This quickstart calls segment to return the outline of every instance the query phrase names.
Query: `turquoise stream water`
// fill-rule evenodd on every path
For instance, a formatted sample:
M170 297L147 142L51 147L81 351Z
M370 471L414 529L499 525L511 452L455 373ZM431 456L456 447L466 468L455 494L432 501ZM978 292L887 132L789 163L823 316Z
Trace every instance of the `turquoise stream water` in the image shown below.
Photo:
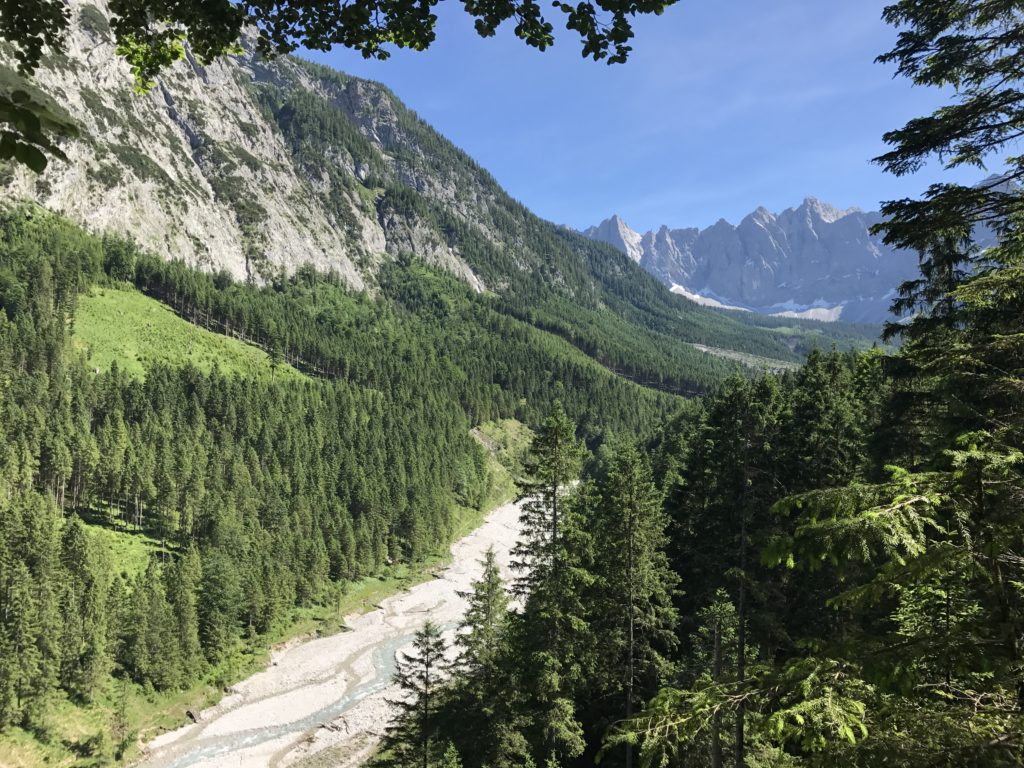
M303 734L339 717L365 698L381 691L389 686L396 666L396 654L401 648L410 644L413 637L411 633L390 638L376 647L373 652L374 677L343 692L342 696L332 703L300 719L288 723L205 739L201 737L189 749L163 765L167 768L186 768L244 748L250 747L291 734Z

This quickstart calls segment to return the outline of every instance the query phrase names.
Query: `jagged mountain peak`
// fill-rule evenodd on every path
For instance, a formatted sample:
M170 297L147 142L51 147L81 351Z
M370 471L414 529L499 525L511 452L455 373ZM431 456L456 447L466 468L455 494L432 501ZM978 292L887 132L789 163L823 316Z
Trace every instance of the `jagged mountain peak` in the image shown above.
M723 304L773 314L877 322L886 320L893 289L916 273L916 257L893 251L868 229L881 217L876 213L865 213L857 208L842 209L809 195L800 204L776 214L761 205L735 225L722 218L705 229L674 229L666 225L640 236L640 264L670 287L687 296L698 296ZM590 228L584 234L610 243L626 253L619 241L598 228Z
M749 220L761 224L765 224L776 221L776 215L763 206L760 206L743 220L745 221Z
M641 241L641 235L629 227L627 223L617 214L613 214L596 226L591 227L584 231L584 235L592 239L608 243L612 245L627 255L635 262L640 262L643 252Z
M804 212L815 216L823 222L831 224L849 215L861 212L859 208L853 207L846 209L841 209L830 204L822 201L813 196L807 196L796 210Z

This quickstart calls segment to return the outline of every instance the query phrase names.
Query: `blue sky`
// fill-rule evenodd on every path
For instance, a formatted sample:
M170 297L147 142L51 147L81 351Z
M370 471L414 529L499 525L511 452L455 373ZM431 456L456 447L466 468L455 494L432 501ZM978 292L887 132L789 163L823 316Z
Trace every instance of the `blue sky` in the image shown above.
M776 212L812 195L841 207L876 208L881 199L916 195L938 177L935 167L903 180L888 176L868 161L883 150L882 133L938 106L942 94L892 78L892 68L873 63L874 56L890 48L897 33L881 21L882 0L683 0L660 16L637 21L633 55L626 64L609 66L580 58L578 43L565 30L546 53L530 49L505 26L494 39L479 39L459 2L440 3L438 39L427 52L396 51L388 61L368 61L345 49L305 55L343 71L384 82L411 108L490 171L510 193L546 219L582 228L616 212L639 231L658 226L706 226L721 218L735 222L761 204ZM972 181L984 174L967 170L958 178Z

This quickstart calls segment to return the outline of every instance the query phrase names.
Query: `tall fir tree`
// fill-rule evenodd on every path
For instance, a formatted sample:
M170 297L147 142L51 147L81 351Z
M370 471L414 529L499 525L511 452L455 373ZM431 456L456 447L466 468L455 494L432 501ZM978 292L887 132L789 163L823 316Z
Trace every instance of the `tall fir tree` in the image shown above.
M442 637L441 628L429 620L414 636L411 653L404 653L398 658L393 680L403 695L392 702L398 708L398 714L389 731L386 743L401 765L417 768L428 768L436 763L440 753L435 737L442 684L448 665L446 658L447 645Z
M591 597L593 634L598 638L600 667L595 679L595 701L606 702L603 717L598 707L590 710L601 730L624 717L631 718L636 705L652 696L660 684L673 677L672 657L676 648L675 630L678 621L674 600L680 577L669 568L667 553L667 520L662 507L662 495L654 483L649 464L632 445L620 447L610 456L604 478L600 483L598 505L592 512L595 545L594 574L596 578ZM632 744L625 745L625 765L630 768L633 757Z
M531 593L537 585L562 567L563 535L564 499L579 478L585 451L583 444L577 439L575 426L568 417L561 403L557 401L533 439L528 460L529 480L521 492L525 500L522 506L520 539L513 551L513 567L519 574L514 584L514 591L521 596Z
M456 644L459 650L458 665L474 686L479 686L481 703L486 705L491 696L497 693L495 686L508 621L509 603L506 587L499 568L493 546L485 551L480 578L472 583L470 592L465 596L468 604L456 637Z

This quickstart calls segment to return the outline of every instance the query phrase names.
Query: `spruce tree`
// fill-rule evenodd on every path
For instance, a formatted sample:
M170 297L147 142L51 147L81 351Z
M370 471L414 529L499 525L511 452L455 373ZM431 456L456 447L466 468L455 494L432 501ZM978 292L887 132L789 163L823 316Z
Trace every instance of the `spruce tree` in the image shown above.
M520 573L513 585L517 595L524 596L532 592L537 585L562 568L561 554L563 550L563 500L573 484L578 481L585 449L576 436L575 427L566 414L561 402L556 402L533 439L528 460L529 481L523 491L524 501L521 516L521 538L514 548L512 568Z
M697 685L706 684L719 685L727 682L734 675L736 655L737 616L727 592L723 588L715 594L714 602L697 612L697 629L690 638L692 653L687 676ZM724 712L719 710L714 713L711 719L708 737L708 754L711 768L723 768L724 754L722 739Z
M537 580L525 603L522 613L515 616L511 639L517 668L516 679L524 695L527 718L532 724L532 740L542 761L573 759L582 755L586 745L577 702L582 702L599 665L590 600L595 579L593 572L593 537L585 524L586 516L596 505L596 492L590 482L584 482L562 500L558 546L550 551L558 567L546 571L544 578Z
M202 565L198 549L193 544L181 554L165 572L166 588L167 596L175 617L177 642L183 665L183 679L188 682L197 679L203 668L203 650L200 642L199 627L198 595L202 580Z
M449 742L447 747L440 761L439 768L463 768L463 764L458 751L453 743Z
M75 699L88 701L100 685L108 670L106 619L106 586L98 559L79 519L75 517L66 523L61 542L61 563L67 577L63 584L60 675L62 687Z
M441 685L448 665L446 659L446 645L439 626L429 620L414 636L411 653L403 653L398 657L393 680L403 695L392 702L399 710L398 716L389 731L387 743L404 765L416 768L429 768L434 761L436 748L434 738Z
M487 549L481 564L483 568L481 577L473 582L471 592L467 595L468 605L456 637L456 644L459 649L458 664L464 674L473 681L472 685L479 690L481 701L489 703L489 698L496 693L494 686L498 671L499 658L506 638L505 633L508 620L508 598L505 585L498 566L493 545Z
M219 662L232 652L239 630L237 620L241 610L243 596L237 566L233 558L219 546L204 552L198 605L198 623L199 633L207 659L212 663Z
M662 497L654 483L649 465L634 446L623 446L611 456L605 478L600 487L600 502L594 513L595 525L594 591L592 597L594 632L599 642L603 694L615 696L616 705L607 716L609 722L632 717L635 705L650 697L662 681L671 678L677 616L673 601L679 578L669 567L666 552L666 519L662 507ZM626 744L626 767L632 766L632 745Z
M43 661L39 645L40 628L37 607L33 599L31 576L23 564L17 563L7 577L6 583L2 585L3 593L3 622L0 637L0 694L0 720L6 724L20 724L24 723L39 695L45 688Z

